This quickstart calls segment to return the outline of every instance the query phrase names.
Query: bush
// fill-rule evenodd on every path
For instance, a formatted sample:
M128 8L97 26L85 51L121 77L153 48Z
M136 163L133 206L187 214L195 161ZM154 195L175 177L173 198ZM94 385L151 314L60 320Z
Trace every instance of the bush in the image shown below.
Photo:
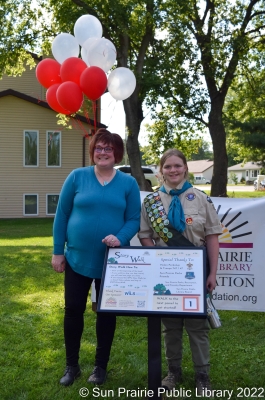
M188 173L188 181L193 185L195 182L194 174L193 174L189 172Z
M238 176L234 173L230 173L229 179L232 181L232 184L233 182L236 186L238 183Z

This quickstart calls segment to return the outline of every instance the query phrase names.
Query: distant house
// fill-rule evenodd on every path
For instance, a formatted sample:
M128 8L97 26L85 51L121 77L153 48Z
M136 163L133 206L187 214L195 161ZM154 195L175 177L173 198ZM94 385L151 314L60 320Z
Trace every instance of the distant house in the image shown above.
M105 126L97 122L95 127L93 119L89 120L81 116L71 120L73 130L57 124L57 113L51 109L44 99L46 91L38 82L35 75L35 69L27 69L21 76L15 77L4 76L0 83L0 191L0 218L47 217L54 216L62 184L69 173L75 168L90 165L88 148L89 144L88 138L96 127ZM36 64L40 61L37 57Z
M214 162L210 160L199 160L195 161L188 161L187 163L189 172L193 174L195 179L195 184L202 183L210 183L212 179L213 173L213 166Z
M248 181L249 181L253 182L257 177L260 173L262 168L258 163L249 161L251 162L242 163L232 166L228 168L228 183L232 183L231 177L231 173L232 173L236 174L238 182L240 182L242 178L247 182Z

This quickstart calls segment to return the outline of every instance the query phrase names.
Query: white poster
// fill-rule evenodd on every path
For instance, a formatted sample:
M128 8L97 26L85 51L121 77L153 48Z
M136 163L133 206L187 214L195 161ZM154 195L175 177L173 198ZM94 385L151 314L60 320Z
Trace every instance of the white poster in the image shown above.
M171 247L122 247L120 248L109 248L104 267L99 304L99 311L132 312L139 314L147 313L166 314L205 315L206 311L205 296L205 249L200 247L193 247L184 249Z

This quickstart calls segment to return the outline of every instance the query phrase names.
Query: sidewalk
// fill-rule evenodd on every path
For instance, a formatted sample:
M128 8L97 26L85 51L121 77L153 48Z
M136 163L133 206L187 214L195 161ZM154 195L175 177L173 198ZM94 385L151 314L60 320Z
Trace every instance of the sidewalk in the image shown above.
M227 192L238 191L249 192L253 192L254 190L254 185L227 185ZM211 185L195 185L193 186L201 190L211 190Z

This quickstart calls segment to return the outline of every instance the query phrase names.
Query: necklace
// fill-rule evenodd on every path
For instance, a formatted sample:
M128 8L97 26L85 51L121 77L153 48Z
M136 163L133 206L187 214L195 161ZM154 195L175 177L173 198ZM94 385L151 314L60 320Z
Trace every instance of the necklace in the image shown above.
M111 174L107 179L109 180L105 180L105 179L99 172L95 167L95 171L96 175L98 175L101 179L104 182L102 182L104 187L105 186L112 180L112 179L116 172L116 171L117 170L113 169Z

